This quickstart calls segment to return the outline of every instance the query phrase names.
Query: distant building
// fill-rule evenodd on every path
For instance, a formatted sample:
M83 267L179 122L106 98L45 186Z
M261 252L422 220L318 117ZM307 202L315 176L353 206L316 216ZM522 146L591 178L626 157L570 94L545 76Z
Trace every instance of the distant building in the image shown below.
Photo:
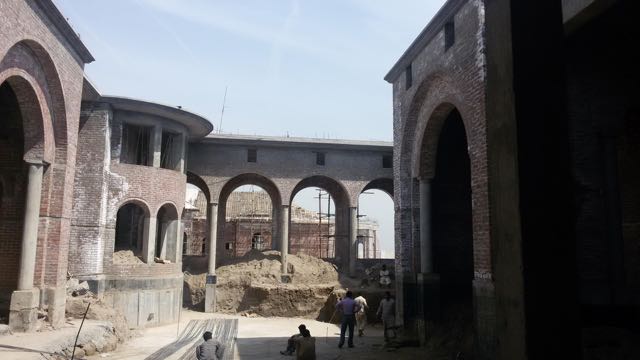
M224 245L222 258L230 258L243 256L252 249L263 250L279 248L274 240L274 230L271 200L265 191L247 192L236 191L230 195L227 204L223 238L218 240ZM291 212L290 239L289 250L291 254L304 254L324 258L335 258L335 225L332 216L328 223L326 214L320 214L293 204ZM206 255L207 228L206 199L201 192L195 197L187 200L183 216L184 230L184 255ZM358 258L381 258L381 253L378 238L378 222L365 218L359 220L358 231Z

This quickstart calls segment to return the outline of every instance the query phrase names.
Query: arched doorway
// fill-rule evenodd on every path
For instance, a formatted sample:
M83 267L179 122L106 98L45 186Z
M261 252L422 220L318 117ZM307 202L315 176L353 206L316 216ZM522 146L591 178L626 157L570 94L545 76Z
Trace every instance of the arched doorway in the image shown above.
M473 332L473 297L472 284L474 272L473 251L473 230L471 188L471 170L465 126L458 110L449 105L443 105L437 113L429 120L431 133L426 133L424 142L434 144L435 149L423 145L420 192L426 193L421 195L420 207L421 238L426 235L430 240L431 248L421 252L423 256L429 253L428 266L439 277L438 300L432 294L425 294L425 314L428 320L435 320L448 332L456 332L456 338L460 341L458 345L464 354L472 354ZM430 202L425 203L423 199L430 194ZM425 267L424 259L421 259L421 267ZM437 140L426 137L437 135ZM431 176L429 188L427 180ZM425 229L421 227L430 223ZM435 303L440 304L434 308Z
M335 259L335 207L334 200L330 193L323 188L307 187L297 192L293 198L290 209L289 242L290 254L304 254L326 259Z
M176 207L172 204L165 204L158 210L157 217L156 242L155 247L155 257L161 260L167 260L171 262L176 262L178 254L177 255L179 233L180 229L178 215Z

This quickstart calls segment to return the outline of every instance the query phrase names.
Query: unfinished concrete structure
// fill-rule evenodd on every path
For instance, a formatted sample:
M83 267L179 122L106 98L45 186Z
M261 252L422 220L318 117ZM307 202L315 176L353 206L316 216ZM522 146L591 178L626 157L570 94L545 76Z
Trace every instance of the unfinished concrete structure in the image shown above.
M632 337L640 307L637 252L638 179L637 164L638 93L637 56L626 45L638 38L638 28L633 24L638 4L632 1L575 0L571 1L449 0L385 77L394 87L394 171L396 219L396 263L399 314L404 324L427 341L457 303L463 307L467 324L474 330L474 359L510 359L585 358L606 353L603 358L634 358Z
M385 142L355 141L227 135L210 135L200 141L189 146L188 181L202 190L210 205L208 213L210 227L208 248L210 281L205 311L213 311L214 299L216 253L222 251L224 244L216 240L222 237L223 226L217 226L225 221L226 202L232 191L242 185L253 184L265 190L271 198L273 213L272 217L277 225L273 231L278 242L276 247L281 253L283 281L288 277L286 257L289 250L290 205L297 192L308 187L319 187L330 193L335 205L335 258L340 267L353 276L356 272L357 242L357 206L359 194L368 189L379 189L393 195L392 164L392 145Z

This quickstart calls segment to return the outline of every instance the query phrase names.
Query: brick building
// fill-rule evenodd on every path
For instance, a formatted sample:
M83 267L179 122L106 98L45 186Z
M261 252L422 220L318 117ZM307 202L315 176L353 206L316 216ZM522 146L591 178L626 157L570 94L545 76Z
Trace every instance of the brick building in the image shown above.
M0 322L8 321L13 331L32 331L37 326L37 308L47 309L50 322L55 326L61 325L65 318L65 288L72 212L74 176L76 162L78 127L81 100L90 93L88 84L84 79L84 65L95 60L50 0L0 1L0 228Z
M638 39L638 1L566 0L562 1L470 0L449 0L400 58L384 79L393 84L394 130L394 167L396 234L396 264L399 319L426 342L457 312L473 334L473 348L457 347L475 359L634 358L638 356L635 338L640 310L639 249L638 123L638 55L628 47Z
M252 249L265 250L279 248L273 235L275 225L272 217L273 211L269 195L263 191L250 192L236 191L231 194L227 202L227 206L223 237L219 240L223 245L223 252L218 258L222 260L242 256ZM318 214L293 204L291 208L291 220L289 233L290 239L290 254L302 253L313 256L331 259L335 257L335 225L332 218L328 223L324 214L320 220ZM184 255L203 255L206 248L207 237L206 222L206 199L200 191L192 206L193 210L183 220L186 238ZM380 247L377 235L378 227L376 222L365 218L360 220L358 224L358 258L380 258Z

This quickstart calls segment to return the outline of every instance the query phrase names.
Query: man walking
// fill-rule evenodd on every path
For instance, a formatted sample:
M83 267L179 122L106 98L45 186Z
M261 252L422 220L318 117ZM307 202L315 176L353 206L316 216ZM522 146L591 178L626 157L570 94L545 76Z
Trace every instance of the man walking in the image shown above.
M390 292L388 290L385 294L385 298L381 300L377 312L377 316L382 319L383 324L384 328L384 335L385 341L389 341L389 336L388 331L392 329L394 333L394 337L396 336L395 329L395 302L391 296Z
M363 336L365 327L367 323L367 318L366 311L368 307L366 299L361 295L353 299L360 308L356 315L356 321L358 330L358 334L360 337Z
M212 338L212 333L209 331L207 331L203 334L204 342L199 345L196 349L196 358L199 360L221 360L223 357L225 348L223 344L217 340Z
M340 349L344 345L345 337L345 333L348 327L349 333L348 345L350 348L354 347L353 340L355 320L355 314L359 311L359 307L357 303L353 300L353 295L351 291L347 291L344 299L343 299L336 305L336 309L342 312L342 320L341 325L340 340L338 346Z

